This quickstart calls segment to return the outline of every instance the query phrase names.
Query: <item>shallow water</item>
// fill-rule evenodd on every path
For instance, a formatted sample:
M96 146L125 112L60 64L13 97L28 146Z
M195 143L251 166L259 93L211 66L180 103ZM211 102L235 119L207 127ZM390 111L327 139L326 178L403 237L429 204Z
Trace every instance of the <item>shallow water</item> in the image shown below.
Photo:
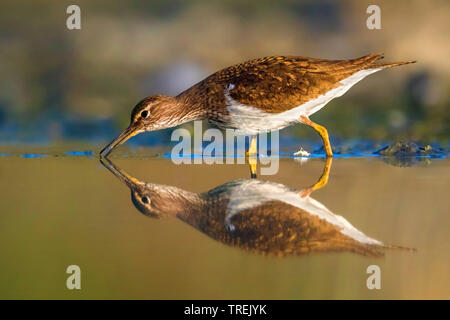
M336 158L329 164L319 157L300 162L290 158L281 159L278 175L258 177L257 185L250 178L248 165L175 165L167 158L153 156L164 152L152 149L144 155L114 156L103 166L93 152L80 148L65 147L61 149L29 148L5 150L0 158L1 222L0 245L2 256L0 267L0 298L59 298L242 299L295 299L316 298L333 299L450 298L450 232L449 198L450 163L448 159L428 159L410 167L393 166L377 157ZM326 213L329 220L338 215L343 217L350 234L363 242L369 239L391 245L414 249L385 248L381 245L361 243L344 235L331 223L324 225L322 219ZM82 289L69 291L66 287L66 267L73 264L80 266ZM381 290L369 290L366 285L368 265L378 265L381 269ZM243 206L245 210L231 216L225 216L231 202ZM133 203L129 186L123 176L136 183ZM208 195L203 194L208 200L197 206L198 195L213 189ZM252 183L248 193L234 187ZM329 165L328 185L323 178L325 166ZM142 206L143 196L147 197L152 210ZM153 216L165 215L157 219L141 214ZM315 185L317 190L308 189Z

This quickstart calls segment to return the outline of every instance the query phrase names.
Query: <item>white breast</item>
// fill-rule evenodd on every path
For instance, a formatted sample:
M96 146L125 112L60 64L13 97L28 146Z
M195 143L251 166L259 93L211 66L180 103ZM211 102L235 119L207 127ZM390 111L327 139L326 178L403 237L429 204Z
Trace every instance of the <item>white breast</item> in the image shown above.
M243 134L254 135L261 132L281 129L299 120L302 115L308 117L323 108L328 102L337 97L341 96L351 88L355 84L367 76L382 69L381 67L374 69L369 69L360 71L341 81L341 85L329 91L325 94L320 96L290 110L280 113L267 113L257 108L239 103L230 97L229 91L234 88L234 84L230 84L225 92L225 97L229 114L229 126L237 129L237 134Z

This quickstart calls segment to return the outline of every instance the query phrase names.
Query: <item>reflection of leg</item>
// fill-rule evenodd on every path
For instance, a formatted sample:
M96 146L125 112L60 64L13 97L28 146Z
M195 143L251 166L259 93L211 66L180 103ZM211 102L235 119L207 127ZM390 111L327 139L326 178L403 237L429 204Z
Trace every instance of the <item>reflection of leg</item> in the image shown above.
M251 178L256 178L257 164L257 137L255 136L251 136L249 149L246 154L248 158L250 166L251 174Z
M311 127L317 132L318 132L321 137L323 141L327 156L328 157L334 156L333 155L331 145L329 141L329 136L326 128L320 125L315 123L305 116L301 116L300 122L307 125Z
M322 174L318 181L312 186L303 190L300 191L300 195L301 197L305 197L309 196L312 192L322 188L326 186L328 182L330 172L332 163L332 159L331 157L327 157L326 159L326 163Z

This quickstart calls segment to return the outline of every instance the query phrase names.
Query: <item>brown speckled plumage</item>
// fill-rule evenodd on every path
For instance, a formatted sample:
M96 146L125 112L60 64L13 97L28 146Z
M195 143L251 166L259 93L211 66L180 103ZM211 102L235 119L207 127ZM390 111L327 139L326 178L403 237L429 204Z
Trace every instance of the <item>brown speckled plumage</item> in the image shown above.
M382 54L370 54L359 58L347 60L330 60L289 56L274 56L251 60L220 70L176 97L182 101L194 106L202 106L207 112L207 117L213 119L227 114L225 98L224 93L229 85L233 84L234 88L229 91L232 98L236 101L246 105L255 107L269 113L280 113L301 105L315 98L340 85L340 81L359 71L370 68L389 67L409 63L405 62L383 64L376 61L382 58Z
M231 221L234 227L233 231L228 231L225 223L226 202L220 207L210 207L202 208L203 211L196 211L194 215L187 217L186 222L210 237L227 245L264 255L269 255L281 257L291 255L299 255L317 252L352 252L368 256L382 256L381 246L369 245L357 241L341 233L337 227L313 214L280 201L270 201L253 208L245 210L233 217Z
M134 135L143 132L173 127L190 121L207 119L223 128L237 129L239 134L248 134L255 135L261 132L281 129L295 122L303 123L315 129L323 139L327 156L332 156L331 146L326 128L309 121L309 116L324 106L327 102L340 95L337 91L345 89L342 94L355 83L367 75L381 69L411 63L415 61L388 63L380 63L381 54L370 54L359 58L347 60L330 60L290 56L273 56L248 61L221 70L211 75L175 97L159 95L148 97L139 102L132 111L130 126L118 137L103 149L100 153L106 156L113 149ZM341 82L363 70L369 70L361 78L352 79L352 83L345 85ZM296 112L286 115L285 112L294 108ZM319 97L327 101L315 101ZM311 104L306 106L307 101Z
M236 247L259 254L276 256L299 255L317 252L346 251L368 256L379 256L383 254L381 249L389 246L364 243L342 233L339 227L321 218L315 214L281 201L266 201L247 208L232 216L230 221L234 229L231 231L227 222L227 215L233 189L240 186L250 180L244 180L227 183L205 193L197 194L174 187L141 182L125 173L108 160L105 160L104 165L130 188L133 203L138 210L147 216L156 217L171 216L176 217L212 238L227 245ZM254 197L247 201L255 201Z

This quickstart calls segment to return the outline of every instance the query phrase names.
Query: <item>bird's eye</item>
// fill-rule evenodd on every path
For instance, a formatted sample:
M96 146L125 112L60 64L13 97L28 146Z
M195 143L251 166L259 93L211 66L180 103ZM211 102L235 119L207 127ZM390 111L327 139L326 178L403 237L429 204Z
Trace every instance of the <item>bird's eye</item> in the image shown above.
M150 203L149 202L149 199L145 196L141 198L141 201L146 204Z
M146 110L145 110L141 112L141 116L142 118L146 118L148 116L149 112Z

